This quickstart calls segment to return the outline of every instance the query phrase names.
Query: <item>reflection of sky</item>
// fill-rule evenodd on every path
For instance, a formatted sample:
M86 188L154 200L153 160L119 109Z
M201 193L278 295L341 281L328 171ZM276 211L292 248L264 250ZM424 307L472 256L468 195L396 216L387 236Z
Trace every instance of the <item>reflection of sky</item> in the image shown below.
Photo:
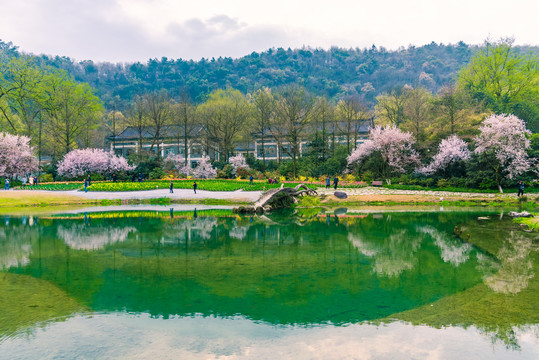
M519 352L497 342L493 344L490 336L482 334L473 327L466 329L455 327L439 329L395 323L379 326L364 324L357 324L341 327L330 326L310 327L285 326L276 327L263 323L257 323L240 317L229 319L197 316L164 320L152 318L147 315L112 314L87 317L79 316L35 330L34 334L5 339L0 344L0 353L7 358L90 358L137 359L360 359L539 359L539 325L515 331L515 335L520 348Z

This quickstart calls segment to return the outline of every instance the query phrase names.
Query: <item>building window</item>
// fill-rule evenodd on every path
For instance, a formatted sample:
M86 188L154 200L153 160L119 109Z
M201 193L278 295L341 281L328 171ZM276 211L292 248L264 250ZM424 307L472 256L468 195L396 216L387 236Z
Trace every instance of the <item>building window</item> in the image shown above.
M268 157L276 157L277 155L277 146L275 145L265 145L264 148L265 156ZM262 151L262 147L260 146L258 147L257 148L257 156L258 158L262 158L263 156Z

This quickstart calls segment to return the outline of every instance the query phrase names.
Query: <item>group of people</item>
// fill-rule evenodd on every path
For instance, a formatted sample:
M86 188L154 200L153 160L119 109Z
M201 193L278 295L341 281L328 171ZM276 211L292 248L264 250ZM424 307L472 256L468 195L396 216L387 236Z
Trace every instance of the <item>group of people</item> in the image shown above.
M25 177L23 177L22 181L22 185L25 186L29 185L30 186L38 185L38 177L36 176L29 176L28 179ZM6 181L8 180L7 178Z
M329 175L327 175L325 181L326 185L326 189L330 188L331 184L331 179ZM333 180L334 189L336 190L339 182L339 179L336 175Z

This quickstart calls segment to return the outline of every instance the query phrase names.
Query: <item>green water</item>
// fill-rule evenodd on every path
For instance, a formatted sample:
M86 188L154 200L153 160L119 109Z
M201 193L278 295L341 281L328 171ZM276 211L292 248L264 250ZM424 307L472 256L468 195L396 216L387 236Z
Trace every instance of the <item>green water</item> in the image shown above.
M238 217L228 210L164 211L124 211L70 214L38 217L0 217L0 303L0 359L4 353L11 358L31 358L37 354L47 357L120 358L146 341L148 346L132 354L144 358L169 356L203 358L226 356L251 358L247 349L279 347L285 356L293 353L299 340L337 337L342 341L360 340L351 334L356 332L365 338L375 335L414 338L421 330L442 337L427 344L439 346L465 329L440 330L390 322L413 312L474 291L491 283L507 267L494 248L480 245L494 236L485 229L493 229L497 235L517 231L510 222L491 213L488 227L476 218L486 214L466 212L413 212L366 214L356 213L296 215L291 212L258 217ZM534 274L536 245L533 234L521 233L530 245L523 265L528 281L509 296L526 291ZM502 343L491 355L497 356L537 354L539 346L519 343ZM149 334L168 337L167 346L153 348L156 342L148 340ZM535 319L514 325L532 326L521 333L537 332ZM474 333L489 343L493 340L480 329ZM343 357L363 358L352 349ZM462 350L453 349L449 357L461 357ZM421 355L399 353L403 359ZM69 335L77 332L81 335L65 342ZM382 318L388 325L376 326ZM500 291L491 285L490 292Z

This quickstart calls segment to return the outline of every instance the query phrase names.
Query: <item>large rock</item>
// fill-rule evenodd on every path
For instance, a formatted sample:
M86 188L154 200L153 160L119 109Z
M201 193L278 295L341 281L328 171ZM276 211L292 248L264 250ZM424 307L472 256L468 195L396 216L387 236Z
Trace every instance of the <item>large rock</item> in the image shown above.
M334 194L334 196L340 199L346 199L348 197L346 193L342 191L335 191Z
M511 211L508 215L515 218L520 217L533 217L533 215L525 211L524 211L520 213L515 212Z

